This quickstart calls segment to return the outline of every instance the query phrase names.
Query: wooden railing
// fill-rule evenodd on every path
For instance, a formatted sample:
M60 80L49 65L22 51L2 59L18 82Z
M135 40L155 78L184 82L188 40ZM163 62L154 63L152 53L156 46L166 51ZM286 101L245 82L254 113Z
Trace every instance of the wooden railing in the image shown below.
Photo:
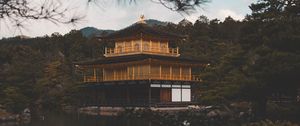
M180 54L179 55L179 50L178 46L177 48L158 48L150 47L152 48L144 47L134 48L130 47L127 47L123 48L105 48L105 52L104 56L110 57L111 56L116 56L130 54L142 53L155 54L165 55L174 56L179 56Z
M173 76L168 75L170 74L162 75L152 75L146 74L148 75L134 75L112 76L107 76L103 78L103 76L84 76L83 78L83 82L97 82L112 81L116 81L133 80L170 80L187 81L196 81L200 82L201 80L200 75L191 75Z

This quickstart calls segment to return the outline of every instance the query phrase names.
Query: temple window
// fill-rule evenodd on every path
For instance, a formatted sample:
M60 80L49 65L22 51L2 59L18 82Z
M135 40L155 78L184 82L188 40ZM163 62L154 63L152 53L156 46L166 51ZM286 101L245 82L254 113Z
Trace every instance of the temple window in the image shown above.
M140 51L140 46L137 42L134 46L134 51Z
M162 44L161 47L161 52L167 52L167 48L166 45Z
M118 46L117 48L117 52L120 53L124 52L123 51L123 47L122 46Z
M132 45L130 44L133 44L129 41L130 42L125 42L125 48L124 52L128 52L132 51Z
M143 45L144 51L150 51L150 48L148 43L146 41Z

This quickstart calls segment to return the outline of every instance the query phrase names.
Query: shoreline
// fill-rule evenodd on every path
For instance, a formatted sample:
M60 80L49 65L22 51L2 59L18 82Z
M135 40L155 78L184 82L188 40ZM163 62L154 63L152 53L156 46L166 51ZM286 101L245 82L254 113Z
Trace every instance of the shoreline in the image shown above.
M0 124L11 123L19 124L22 123L29 123L31 121L31 117L30 110L28 109L23 109L25 110L21 113L16 114L8 112L6 112L8 111L4 109L0 109Z
M95 115L106 116L117 116L126 111L127 110L140 111L145 110L149 110L155 112L163 112L170 113L184 111L190 110L192 108L186 107L149 107L151 108L145 107L106 107L88 106L90 107L86 107L80 108L78 109L78 113L83 114L92 115L97 116Z

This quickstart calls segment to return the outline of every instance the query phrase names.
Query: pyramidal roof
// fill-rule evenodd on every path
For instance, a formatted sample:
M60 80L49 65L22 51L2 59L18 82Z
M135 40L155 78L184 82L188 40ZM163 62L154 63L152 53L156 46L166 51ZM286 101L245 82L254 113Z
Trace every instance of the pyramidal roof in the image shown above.
M179 40L185 38L185 36L177 34L167 32L157 29L153 27L148 26L146 22L143 20L141 20L136 23L130 26L105 36L99 37L100 39L105 40L127 40L140 39L159 40Z

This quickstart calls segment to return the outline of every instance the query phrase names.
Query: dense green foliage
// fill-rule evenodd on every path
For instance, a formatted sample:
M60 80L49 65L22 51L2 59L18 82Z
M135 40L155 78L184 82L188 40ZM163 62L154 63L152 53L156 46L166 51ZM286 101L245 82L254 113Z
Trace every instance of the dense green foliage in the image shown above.
M0 47L0 66L1 70L0 72L1 76L0 80L1 88L0 96L1 94L0 104L2 104L12 111L15 112L19 112L28 106L34 110L39 109L57 109L62 107L62 105L75 102L76 94L77 87L78 85L73 73L74 72L72 64L73 61L96 58L101 56L103 46L95 39L87 39L83 37L79 31L71 31L70 33L63 36L55 33L49 37L47 36L39 38L27 39L14 38L1 40Z
M193 57L202 60L209 61L210 65L203 70L202 74L203 84L206 88L201 88L197 93L197 97L201 104L229 104L236 101L247 101L252 103L253 110L257 117L264 117L267 111L268 101L272 95L287 96L295 101L300 80L300 37L300 3L296 0L260 0L256 3L249 6L253 13L247 16L243 21L237 21L228 16L223 22L216 19L210 20L204 16L200 16L196 22L192 23L186 20L181 21L177 24L170 23L165 26L152 26L156 28L189 36L186 40L175 43L180 47L182 56ZM77 88L79 84L71 62L102 57L105 44L101 43L94 38L86 38L78 31L73 31L63 36L55 33L50 36L28 39L14 38L0 40L0 104L2 104L14 112L18 112L27 107L38 109L57 109L69 104L73 105L77 103L79 93Z

